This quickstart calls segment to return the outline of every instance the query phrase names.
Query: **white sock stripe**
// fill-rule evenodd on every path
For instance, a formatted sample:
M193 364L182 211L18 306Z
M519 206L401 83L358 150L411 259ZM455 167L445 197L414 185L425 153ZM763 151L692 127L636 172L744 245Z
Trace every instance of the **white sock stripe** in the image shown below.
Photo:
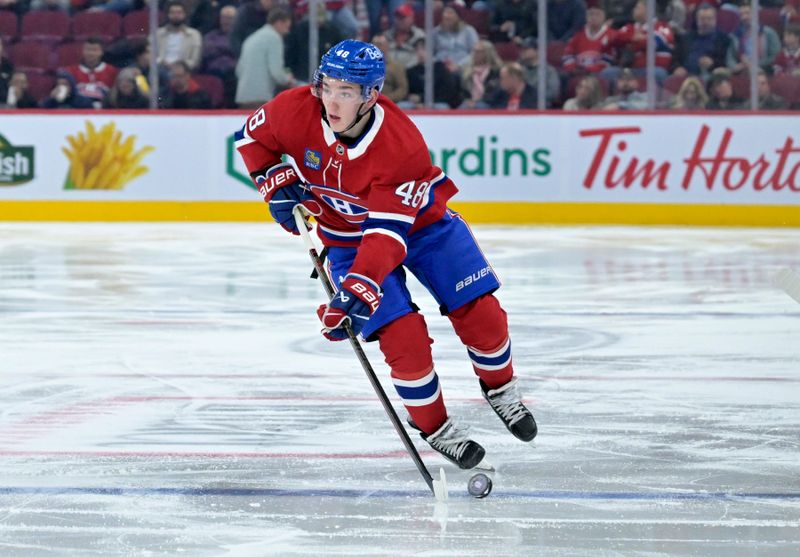
M441 388L438 384L436 391L432 396L425 399L405 399L401 397L402 402L406 406L414 406L412 407L425 406L431 404L437 400L441 394Z
M502 363L503 364L493 365L481 364L473 361L472 363L475 368L480 369L486 371L495 371L503 369L507 367L511 362L511 357L509 354L509 358Z
M426 385L435 380L436 376L436 372L432 369L428 374L423 377L419 379L413 380L405 380L393 378L392 379L394 385L402 387L420 387Z
M467 347L468 351L480 357L487 358L499 357L506 351L507 351L510 345L510 338L507 339L501 348L496 351L491 353L487 353L481 352L476 349L471 347Z

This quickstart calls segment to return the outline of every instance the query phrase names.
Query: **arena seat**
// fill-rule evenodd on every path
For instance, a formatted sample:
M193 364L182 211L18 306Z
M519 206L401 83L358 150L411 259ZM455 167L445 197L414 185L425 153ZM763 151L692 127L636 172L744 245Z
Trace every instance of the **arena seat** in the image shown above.
M59 11L44 11L39 10L29 12L23 15L21 25L20 39L24 41L32 40L54 44L59 43L68 38L70 33L70 18L66 13Z
M15 69L24 71L29 74L43 74L53 70L52 57L52 50L49 45L37 42L21 42L12 45L8 48L9 58L14 65Z
M221 78L214 75L206 74L196 74L191 77L197 82L200 87L208 93L211 100L212 108L221 108L224 101L224 84Z
M120 15L114 12L108 11L97 11L89 12L83 11L74 15L72 21L72 30L73 36L76 41L83 41L90 37L97 37L106 44L111 42L120 36L122 27L122 19Z
M2 37L5 45L16 40L19 33L19 22L16 14L9 11L0 11L0 37Z
M27 74L29 87L28 88L31 95L38 103L49 95L55 86L55 77L49 74L45 74L26 72Z
M122 31L124 36L129 39L140 38L147 38L150 29L149 22L149 10L143 9L145 10L137 10L127 13L122 20Z

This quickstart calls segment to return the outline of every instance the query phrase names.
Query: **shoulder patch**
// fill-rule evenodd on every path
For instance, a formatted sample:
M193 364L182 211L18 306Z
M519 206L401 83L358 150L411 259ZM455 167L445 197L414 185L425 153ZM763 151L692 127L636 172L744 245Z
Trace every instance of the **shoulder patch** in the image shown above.
M312 150L307 148L306 147L304 157L304 166L305 166L314 170L320 170L321 166L321 161L322 157L321 152Z

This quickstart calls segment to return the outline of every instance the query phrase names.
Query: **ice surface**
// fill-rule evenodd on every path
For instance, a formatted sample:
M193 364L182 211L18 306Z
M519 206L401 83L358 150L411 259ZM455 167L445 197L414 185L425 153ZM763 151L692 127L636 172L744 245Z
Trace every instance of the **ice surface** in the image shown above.
M530 446L511 438L481 398L464 350L431 299L414 288L435 340L434 353L450 413L469 423L496 468L493 494L481 501L466 493L468 476L416 443L432 471L445 467L451 499L437 506L393 431L348 345L322 340L313 310L323 299L301 242L266 224L32 224L0 224L0 556L155 556L370 555L482 556L491 555L694 555L703 556L796 555L800 553L800 306L770 282L781 268L800 269L800 234L796 230L633 228L474 228L504 284L498 295L509 313L517 372L541 430ZM396 406L387 371L376 346L366 348Z

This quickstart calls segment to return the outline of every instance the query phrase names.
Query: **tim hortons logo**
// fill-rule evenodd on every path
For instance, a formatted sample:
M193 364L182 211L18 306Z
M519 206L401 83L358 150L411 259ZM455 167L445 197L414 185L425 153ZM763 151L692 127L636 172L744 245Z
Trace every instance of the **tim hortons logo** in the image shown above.
M673 169L673 162L648 158L641 159L627 153L628 143L643 131L639 126L602 128L579 131L580 137L600 139L583 180L583 186L588 189L599 187L608 189L623 188L650 188L663 191L678 186L673 180L673 174L681 174L680 187L685 190L695 187L703 187L708 190L720 189L734 191L744 188L760 191L768 190L777 191L787 189L793 192L800 192L800 160L792 156L800 153L800 146L796 146L792 137L787 137L781 146L774 150L751 154L750 158L730 153L729 149L734 133L731 128L725 128L717 144L709 139L710 127L703 124L694 142L688 158L682 159L683 166Z

